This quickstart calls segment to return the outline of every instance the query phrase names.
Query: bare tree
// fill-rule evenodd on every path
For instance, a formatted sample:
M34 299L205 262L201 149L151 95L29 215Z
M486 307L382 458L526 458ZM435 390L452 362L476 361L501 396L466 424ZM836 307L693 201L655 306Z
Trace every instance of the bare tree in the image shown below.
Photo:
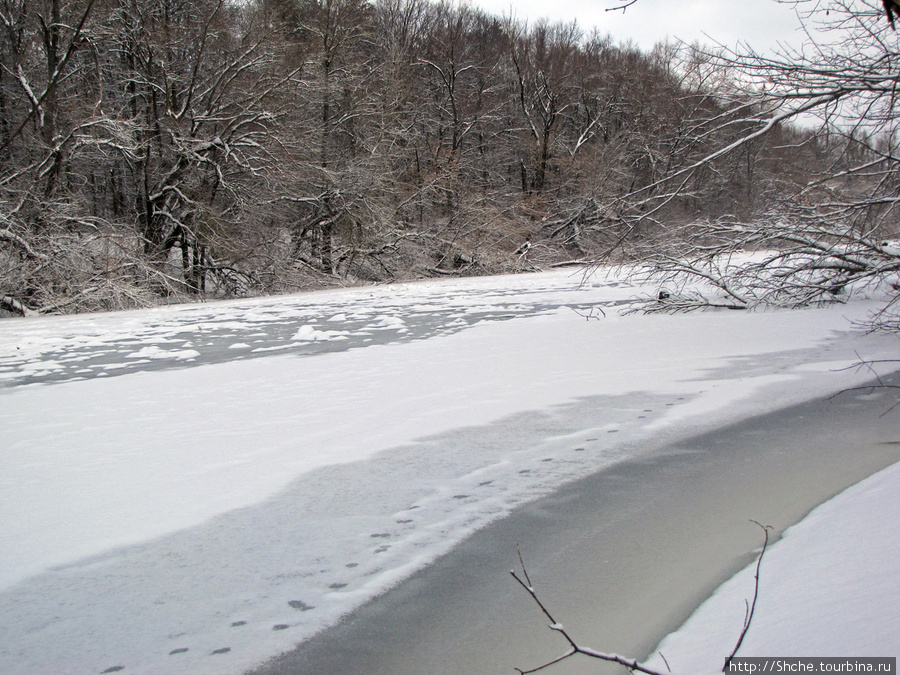
M0 71L16 75L17 91L4 78L1 102L13 123L5 126L0 161L0 211L12 236L6 237L4 291L23 307L46 311L129 306L151 302L154 295L201 293L246 277L233 263L244 255L241 233L254 199L262 198L269 184L264 177L276 163L278 98L295 73L277 68L270 32L255 19L253 6L210 0L202 2L113 0L65 3L49 0L41 6L7 0L1 17L10 39ZM18 241L48 256L41 264Z
M713 304L741 308L763 303L789 306L842 300L857 288L879 286L896 294L894 278L900 269L900 247L893 241L900 233L897 190L900 185L896 152L897 118L894 109L897 74L892 64L897 56L897 37L884 20L882 7L873 0L858 2L835 0L809 8L805 15L811 42L802 48L786 50L775 57L726 50L709 56L733 73L733 93L721 103L723 112L702 124L702 133L709 135L736 128L739 133L655 185L668 186L657 194L632 195L629 202L650 205L649 211L678 196L694 175L737 153L751 153L754 144L765 138L779 138L783 160L777 178L781 191L767 197L767 207L750 221L735 210L719 218L668 229L665 242L656 240L648 263L669 286L690 278L705 280L718 290L711 295L668 293L663 302L654 301L651 308L688 308ZM814 158L799 172L786 156ZM792 120L802 121L804 128L796 131L785 126ZM760 252L748 261L737 255L748 250ZM816 163L823 168L811 172Z
M720 75L730 60L664 51L646 54L595 33L585 37L574 24L523 24L466 7L416 0L245 0L38 0L0 0L0 297L11 312L109 309L214 294L274 292L322 285L426 276L523 270L615 250L637 251L652 238L675 240L681 233L665 229L701 218L750 217L790 192L797 176L778 175L778 145L799 142L780 122L799 112L782 110L792 97L769 86L763 99L751 96L750 83L761 78L758 62L732 81ZM871 162L872 151L891 155L886 135L860 128L842 140L837 131L804 146L804 161L840 164L847 190L859 191L888 160L862 175L849 162ZM804 194L804 205L834 186L825 184ZM891 219L892 207L882 202L883 219Z

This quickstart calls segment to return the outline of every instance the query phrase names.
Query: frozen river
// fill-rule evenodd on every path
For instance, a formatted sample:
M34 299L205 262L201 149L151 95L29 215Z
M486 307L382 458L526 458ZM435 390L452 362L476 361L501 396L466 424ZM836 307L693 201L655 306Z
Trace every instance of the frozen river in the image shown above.
M649 316L619 313L639 294L656 292L613 275L584 280L580 273L562 272L363 288L274 298L180 306L117 314L8 320L0 328L0 671L36 673L240 673L310 637L452 550L466 538L535 499L669 442L864 382L871 374L847 367L860 359L893 356L897 338L866 334L852 326L876 305L864 300L833 308L800 311Z
M345 291L330 291L275 298L175 306L135 312L60 317L26 322L10 321L17 329L7 340L0 364L0 387L85 379L154 370L221 363L275 355L311 356L371 346L400 343L452 334L480 323L538 316L565 307L585 317L601 318L603 313L633 302L633 287L614 279L585 279L583 271L565 273L567 284L584 287L561 300L551 287L534 277L520 277L522 289L474 279L462 284L412 284ZM600 300L589 290L603 287L613 293Z

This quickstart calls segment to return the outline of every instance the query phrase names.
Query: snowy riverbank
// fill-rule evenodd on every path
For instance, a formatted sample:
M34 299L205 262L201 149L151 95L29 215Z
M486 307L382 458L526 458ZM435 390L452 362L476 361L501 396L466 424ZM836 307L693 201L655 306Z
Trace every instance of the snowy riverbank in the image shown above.
M900 551L900 464L894 464L822 505L792 528L765 553L760 572L760 591L754 618L737 655L747 657L900 657L900 636L897 631L897 608L900 603L900 575L897 568ZM746 600L752 600L756 567L754 563L719 588L697 611L680 630L667 637L647 665L668 673L660 651L674 673L709 674L721 672L723 663L741 632ZM900 423L895 442L900 444Z
M865 299L835 307L803 311L650 316L618 314L641 289L611 276L586 283L572 272L414 284L104 315L3 322L0 332L0 493L0 671L96 673L122 666L128 672L236 673L296 644L441 555L468 534L529 501L638 452L647 439L673 438L862 383L871 373L845 368L862 359L892 358L897 352L897 337L865 334L851 326L875 306ZM558 410L601 398L607 403L584 409L578 423L559 421ZM637 397L648 403L639 410L611 403Z

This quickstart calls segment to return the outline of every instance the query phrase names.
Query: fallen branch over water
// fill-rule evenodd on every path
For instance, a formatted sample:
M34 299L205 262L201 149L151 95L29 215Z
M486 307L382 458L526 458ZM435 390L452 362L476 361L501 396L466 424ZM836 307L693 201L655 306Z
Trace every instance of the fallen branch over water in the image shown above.
M580 645L574 640L564 627L553 615L538 595L530 579L520 551L518 551L521 574L511 569L510 573L517 583L524 588L550 622L549 628L563 636L568 644L568 650L560 656L531 669L514 668L521 675L525 675L543 670L579 654L592 658L625 666L631 672L637 672L649 675L671 675L671 670L667 673L643 666L635 659L609 652L604 652ZM726 672L741 646L752 622L759 593L759 578L762 561L768 546L770 526L751 520L764 531L764 542L756 563L755 586L752 601L746 601L745 617L742 630L734 648L725 661L722 672Z

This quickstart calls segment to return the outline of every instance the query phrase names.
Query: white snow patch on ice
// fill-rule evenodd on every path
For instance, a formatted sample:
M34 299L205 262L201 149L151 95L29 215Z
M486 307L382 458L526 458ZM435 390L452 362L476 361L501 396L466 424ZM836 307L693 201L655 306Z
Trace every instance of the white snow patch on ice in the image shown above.
M319 341L340 340L347 339L345 331L323 330L316 329L314 326L307 324L299 328L292 338L292 340L299 341Z
M136 351L126 355L126 358L133 359L169 359L186 360L196 358L200 356L199 352L193 349L171 350L165 350L155 345L148 345Z

